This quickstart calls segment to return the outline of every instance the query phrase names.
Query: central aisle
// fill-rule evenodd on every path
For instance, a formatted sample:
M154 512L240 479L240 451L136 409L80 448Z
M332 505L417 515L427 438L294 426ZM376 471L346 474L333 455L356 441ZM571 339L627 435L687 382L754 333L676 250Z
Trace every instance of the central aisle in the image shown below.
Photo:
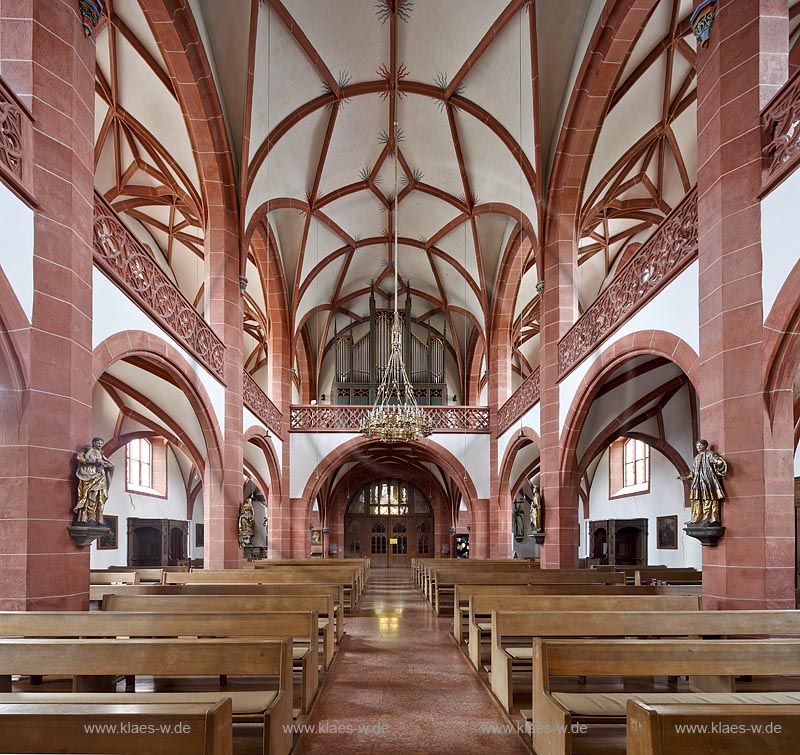
M295 755L497 755L530 755L517 733L500 728L509 726L450 635L452 619L438 618L414 586L410 569L371 569L370 580L356 615L346 619L346 637L307 723L311 727L302 734L294 751Z

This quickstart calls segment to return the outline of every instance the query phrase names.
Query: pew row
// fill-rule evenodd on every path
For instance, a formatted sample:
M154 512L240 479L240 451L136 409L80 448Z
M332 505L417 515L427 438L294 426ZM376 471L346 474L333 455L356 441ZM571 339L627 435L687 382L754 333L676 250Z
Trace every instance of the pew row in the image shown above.
M294 612L202 613L190 614L95 612L0 612L0 637L41 638L122 638L123 642L129 638L243 637L272 639L293 638L292 656L300 671L299 709L304 713L309 710L319 688L319 658L317 638L317 616L315 610Z
M490 681L493 692L506 711L511 712L513 691L512 671L522 669L529 671L532 666L532 639L595 637L599 638L650 637L664 638L766 636L800 636L800 611L624 611L616 612L610 621L607 613L595 611L581 611L519 612L494 610L491 615L491 662Z
M548 595L531 598L527 596L502 596L495 598L488 596L471 596L469 608L469 630L468 649L470 661L476 669L480 669L483 643L492 630L491 619L487 622L480 620L479 616L490 616L495 611L500 612L595 611L605 613L608 621L608 612L629 611L699 611L701 606L701 597L688 595L659 595L655 596L639 595Z
M800 738L800 704L690 704L650 704L629 699L627 707L626 755L671 755L676 752L685 755L706 755L713 752L723 752L727 755L752 755L756 753L769 753L773 755L796 755Z
M136 752L146 752L150 755L232 755L232 708L230 699L224 699L203 703L142 704L90 704L38 702L0 704L0 753L32 753L63 752L110 755L123 755Z
M317 595L330 594L333 599L333 616L320 612L319 616L322 627L326 621L333 621L336 643L340 642L344 634L343 599L343 588L342 584L326 583L317 583L289 584L283 583L233 584L201 584L179 585L121 585L90 587L90 599L101 601L105 595L278 595Z
M90 571L90 585L136 585L140 584L140 576L138 572L134 570L128 571Z
M769 703L800 704L800 692L736 693L730 691L674 693L664 692L642 693L635 692L591 693L556 692L551 690L550 680L560 677L638 677L671 676L708 677L714 682L706 686L733 690L733 677L747 675L800 676L800 640L543 640L533 639L533 685L532 744L535 752L551 755L569 755L572 751L573 723L624 723L629 699L649 704L672 703L705 704Z
M73 676L73 693L12 693L9 681L3 685L5 694L0 694L0 704L34 699L31 694L48 700L82 703L159 704L169 702L204 703L231 698L234 722L263 724L263 755L287 755L292 745L292 654L290 641L239 639L132 639L124 641L123 653L120 639L0 639L0 676L23 675L50 675ZM222 676L277 677L277 689L262 688L250 691L233 691L149 693L117 693L109 690L113 677L120 676Z
M438 616L445 609L453 609L455 586L459 584L517 584L596 585L613 584L624 585L624 576L616 573L597 573L586 570L550 570L532 569L512 573L487 571L477 574L466 574L458 570L436 568L431 570L431 587L434 610Z
M471 595L484 596L569 595L701 595L701 588L693 586L651 585L638 586L617 584L609 585L556 585L550 584L528 585L492 585L456 584L454 593L453 634L460 645L468 634L469 600ZM477 621L489 622L490 614L475 616ZM125 590L135 590L140 588L123 586L116 589Z
M269 614L275 612L307 612L314 611L318 615L323 612L330 616L333 612L333 603L331 595L180 595L134 596L108 595L103 598L102 611L124 612L165 613L170 614L185 613L252 613ZM333 625L329 622L318 629L322 636L324 669L328 668L334 657L335 647Z
M313 569L301 567L284 567L278 566L271 569L200 571L178 574L165 572L162 584L252 584L273 583L296 584L330 582L344 585L345 597L349 599L346 605L350 613L354 613L358 600L357 576L353 567L347 567L344 571L337 567L321 569Z

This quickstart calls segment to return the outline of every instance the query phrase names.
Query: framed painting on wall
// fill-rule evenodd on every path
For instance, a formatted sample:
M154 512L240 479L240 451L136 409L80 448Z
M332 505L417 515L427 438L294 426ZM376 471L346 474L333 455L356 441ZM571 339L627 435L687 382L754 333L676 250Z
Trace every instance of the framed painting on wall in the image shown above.
M195 529L195 547L204 547L204 523L197 523Z
M109 534L99 538L97 542L97 546L98 550L110 550L118 548L118 516L103 514L104 525L110 528Z
M657 549L677 549L677 515L664 516L657 517Z

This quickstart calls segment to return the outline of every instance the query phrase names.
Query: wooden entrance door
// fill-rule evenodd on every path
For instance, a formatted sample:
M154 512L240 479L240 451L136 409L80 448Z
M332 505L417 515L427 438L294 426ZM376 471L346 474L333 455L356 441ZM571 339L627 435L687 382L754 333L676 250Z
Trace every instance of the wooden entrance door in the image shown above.
M396 480L380 480L368 484L351 499L345 517L344 528L345 538L344 549L346 558L358 558L369 557L372 567L410 567L411 559L417 556L430 557L434 554L433 529L433 516L427 500L419 490L405 482Z

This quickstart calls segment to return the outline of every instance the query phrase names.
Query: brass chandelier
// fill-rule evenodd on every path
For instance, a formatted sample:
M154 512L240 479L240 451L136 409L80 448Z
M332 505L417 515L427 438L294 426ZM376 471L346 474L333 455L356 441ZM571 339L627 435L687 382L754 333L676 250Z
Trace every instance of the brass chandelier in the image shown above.
M398 127L398 75L395 67L394 76L393 106L394 118L394 171L393 254L394 276L394 308L390 344L390 354L383 377L377 391L374 405L365 417L359 429L364 436L388 443L405 441L410 442L432 434L432 426L425 412L417 403L412 385L407 375L402 354L403 333L398 307L398 228L399 224L398 149L397 141Z

